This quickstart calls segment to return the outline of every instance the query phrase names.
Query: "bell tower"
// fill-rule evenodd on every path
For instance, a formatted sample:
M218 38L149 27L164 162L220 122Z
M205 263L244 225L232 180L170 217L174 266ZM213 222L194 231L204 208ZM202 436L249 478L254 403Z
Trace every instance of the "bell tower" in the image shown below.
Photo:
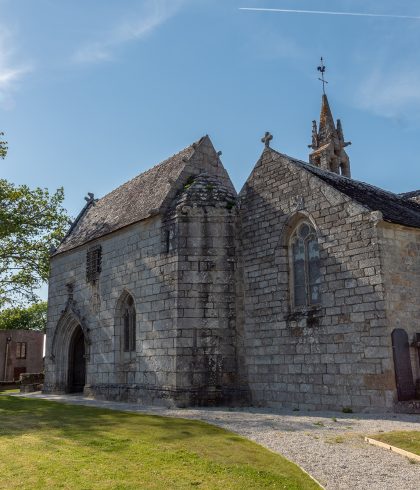
M317 68L323 78L319 78L323 85L323 91L319 127L317 127L317 121L312 121L312 143L308 146L313 150L308 157L311 164L321 168L351 178L350 165L350 160L344 148L350 145L351 142L345 142L342 128L341 121L337 119L337 126L334 121L325 90L325 86L328 82L324 79L325 67L321 57L321 65Z

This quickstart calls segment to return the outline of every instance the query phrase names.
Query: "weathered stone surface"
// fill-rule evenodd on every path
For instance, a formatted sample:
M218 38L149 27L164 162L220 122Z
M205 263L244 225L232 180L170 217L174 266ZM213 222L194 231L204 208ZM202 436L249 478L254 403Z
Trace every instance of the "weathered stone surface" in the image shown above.
M86 393L99 398L181 406L228 403L245 403L311 409L391 410L397 400L391 334L394 328L406 328L410 341L411 364L415 378L420 379L420 308L418 301L420 289L420 207L412 201L292 159L267 147L238 197L208 137L203 139L185 154L175 157L176 179L167 186L159 174L157 192L164 191L158 210L138 217L129 212L130 226L77 234L52 257L49 296L45 392L70 391L75 354L73 338L79 324L85 340ZM293 261L290 238L300 223L308 223L316 235L319 298L308 306L295 306ZM124 301L129 295L134 301L136 316L136 349L124 352ZM96 281L86 281L86 255L90 246L101 246L101 268ZM112 214L113 223L118 223L116 212Z
M45 391L71 391L72 332L79 323L85 335L86 379L85 392L99 398L182 405L221 403L240 398L247 400L246 390L238 380L235 273L237 260L236 245L237 211L235 207L236 193L208 138L191 149L194 156L183 162L178 190L162 213L73 249L60 249L52 259L50 280ZM124 327L122 305L128 294L134 299L136 314L136 350L124 353ZM101 269L98 281L91 283L85 280L86 252L93 245L101 245ZM78 240L82 239L80 232L75 232ZM70 235L66 243L73 243ZM180 156L174 163L179 166Z
M371 218L370 210L354 202L346 195L306 172L287 157L270 151L265 151L241 193L241 246L244 288L244 318L245 356L250 374L249 381L254 402L302 408L309 403L316 408L339 408L350 406L357 410L369 408L392 409L395 398L395 380L393 372L385 369L383 361L392 362L391 333L393 326L388 322L394 316L396 322L420 312L414 305L420 283L420 272L411 268L409 274L400 263L414 251L413 235L420 234L417 229L408 233L407 242L398 256L401 246L391 242L384 246L384 229L397 229L396 225L378 226ZM301 219L316 224L319 239L322 267L322 304L314 309L294 309L290 296L290 274L288 238L294 226ZM286 357L273 357L258 346L269 330L269 336L278 347L286 345L295 363ZM275 295L265 289L265 272L281 264L287 265L275 274L277 281ZM291 204L295 195L301 196L301 207L297 212ZM285 388L283 372L287 368L288 382ZM270 390L260 392L265 383L270 383ZM310 377L315 373L326 373L319 379ZM306 353L300 365L298 353ZM278 323L271 322L267 314L277 319ZM269 230L265 230L264 223L272 223ZM315 398L311 393L321 393L321 397ZM261 369L254 374L253 365ZM415 321L411 318L414 333ZM410 286L414 294L408 294Z

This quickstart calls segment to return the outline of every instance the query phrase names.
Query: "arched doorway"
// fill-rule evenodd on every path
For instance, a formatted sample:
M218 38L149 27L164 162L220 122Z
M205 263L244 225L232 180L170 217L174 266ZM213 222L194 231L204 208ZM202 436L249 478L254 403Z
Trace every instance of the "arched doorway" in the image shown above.
M68 392L75 393L83 392L86 380L86 369L85 346L85 340L82 328L78 325L72 337L69 347Z

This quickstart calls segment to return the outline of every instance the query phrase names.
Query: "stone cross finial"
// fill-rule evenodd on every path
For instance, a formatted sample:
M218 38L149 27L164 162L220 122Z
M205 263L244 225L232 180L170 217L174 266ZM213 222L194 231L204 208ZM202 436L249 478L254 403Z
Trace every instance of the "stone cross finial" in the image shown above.
M90 203L94 201L94 194L90 192L88 192L88 196L87 196L84 198L88 204L89 203Z
M270 143L273 138L273 136L269 133L271 132L266 132L264 137L260 140L265 144L266 149L270 147Z

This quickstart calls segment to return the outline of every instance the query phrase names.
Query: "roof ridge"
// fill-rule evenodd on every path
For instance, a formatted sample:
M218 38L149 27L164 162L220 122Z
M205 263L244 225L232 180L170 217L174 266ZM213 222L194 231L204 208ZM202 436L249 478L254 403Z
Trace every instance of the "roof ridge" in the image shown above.
M410 197L414 197L420 195L420 189L416 189L418 190L409 191L401 193L398 193L398 195L406 199Z
M365 182L356 180L324 169L321 169L313 165L288 156L270 148L274 155L286 158L291 163L313 175L342 194L372 211L382 211L383 220L411 227L420 228L420 205L396 193L381 188Z
M305 167L309 167L307 170L311 172L312 168L315 173L325 174L327 177L331 177L333 179L342 179L349 182L353 182L358 184L362 184L372 189L377 190L383 193L392 195L392 196L402 200L404 203L407 202L400 194L374 185L361 180L358 180L351 177L344 176L328 170L317 167L311 163L300 160L278 151L271 148L269 149L278 155L285 157L294 163L297 163Z
M121 189L123 187L131 182L152 172L152 171L156 171L157 168L166 164L170 161L188 150L195 150L188 157L189 160L193 155L198 145L202 142L205 137L201 137L198 141L194 142L176 153L141 173L126 181L115 188L98 199L99 201Z
M95 205L84 208L58 248L57 252L61 253L106 235L124 227L152 216L161 208L171 191L176 181L185 169L190 165L196 151L199 147L208 137L204 136L195 142L117 187L95 201Z

